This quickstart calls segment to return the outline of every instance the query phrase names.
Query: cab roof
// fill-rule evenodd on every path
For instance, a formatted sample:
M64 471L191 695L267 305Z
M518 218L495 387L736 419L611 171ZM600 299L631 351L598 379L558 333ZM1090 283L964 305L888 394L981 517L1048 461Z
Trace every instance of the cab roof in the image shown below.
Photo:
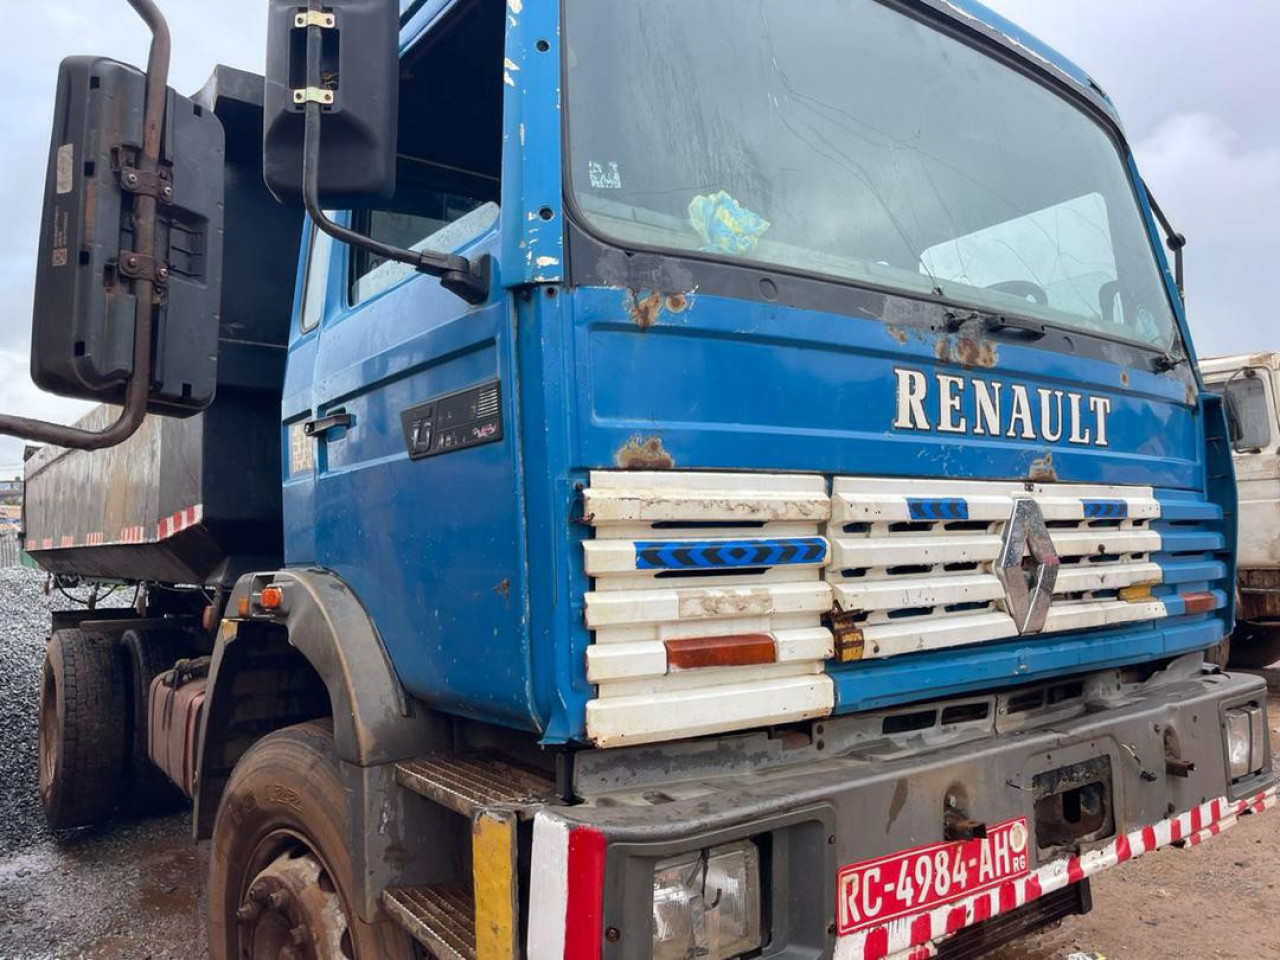
M1045 72L1082 94L1112 119L1119 126L1120 122L1115 106L1103 89L1086 71L1053 48L1014 23L976 0L913 0L916 4L936 10L964 26L986 36L1041 71Z

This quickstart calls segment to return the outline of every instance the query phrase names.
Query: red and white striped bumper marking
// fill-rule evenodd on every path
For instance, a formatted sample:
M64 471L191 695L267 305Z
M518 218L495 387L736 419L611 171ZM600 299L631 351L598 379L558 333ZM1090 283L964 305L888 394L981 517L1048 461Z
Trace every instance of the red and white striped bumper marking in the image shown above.
M924 960L937 954L936 944L963 929L1022 906L1038 898L1124 862L1173 844L1197 845L1234 825L1242 814L1261 812L1277 805L1277 786L1250 799L1238 801L1219 799L1198 806L1182 814L1120 836L1107 845L1080 856L1058 860L1036 870L1028 876L948 904L844 937L837 942L835 960Z
M194 505L161 520L158 525L157 540L162 541L171 537L201 522L202 516L202 505Z
M526 953L528 960L597 960L601 955L605 842L603 834L586 827L572 827L562 819L545 812L535 816L530 885L529 927Z
M148 540L146 525L133 525L122 528L117 540L107 540L103 532L95 532L85 535L82 546L129 545L163 541L201 523L203 518L203 505L197 504L158 521L154 540ZM48 537L38 541L32 537L26 541L28 551L39 550L65 549L77 546L76 536L63 534L55 543L54 538Z

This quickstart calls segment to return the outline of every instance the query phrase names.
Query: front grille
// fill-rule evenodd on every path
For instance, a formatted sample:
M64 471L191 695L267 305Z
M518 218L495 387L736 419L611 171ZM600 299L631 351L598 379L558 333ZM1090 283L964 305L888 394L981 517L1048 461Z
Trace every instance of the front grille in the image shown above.
M1005 590L994 571L1016 500L1030 498L1039 506L1061 564L1044 633L1088 629L1162 617L1166 609L1148 590L1162 582L1162 568L1151 559L1163 543L1151 522L1161 514L1160 504L1148 488L838 478L834 483L833 510L829 531L833 554L827 575L843 625L860 639L844 659L869 659L1015 637L1020 631L1006 609Z
M583 493L583 518L594 534L584 545L584 566L593 584L583 600L592 642L586 651L586 678L597 692L586 708L586 733L599 747L646 743L790 723L835 712L835 681L850 678L842 664L1021 638L1026 642L1172 618L1213 618L1217 612L1188 612L1188 597L1197 594L1194 610L1205 611L1206 594L1220 609L1229 599L1227 542L1221 508L1192 493L1154 492L1150 487L806 476L802 475L597 471ZM1016 596L1022 578L1030 579L1057 554L1058 573L1047 611ZM1053 549L1026 550L1025 571L1018 569L1015 513L1041 523ZM750 657L716 659L726 650L749 650ZM875 705L911 702L910 690Z
M584 493L584 515L596 537L584 544L586 570L594 585L585 598L586 621L594 636L587 653L587 679L597 687L597 698L587 706L587 733L600 747L665 740L825 716L834 708L834 689L823 668L833 652L832 634L821 622L832 606L831 588L822 577L830 549L820 530L831 512L826 483L822 477L758 475L598 472ZM667 643L725 637L750 638L772 648L772 663L678 670L671 665Z

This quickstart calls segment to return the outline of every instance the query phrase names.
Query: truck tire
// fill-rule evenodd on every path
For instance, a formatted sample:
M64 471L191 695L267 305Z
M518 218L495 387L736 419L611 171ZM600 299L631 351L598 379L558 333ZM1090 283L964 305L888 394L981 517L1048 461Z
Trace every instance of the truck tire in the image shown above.
M149 698L151 684L155 677L171 669L177 661L195 656L195 643L185 631L165 626L126 630L121 639L131 667L130 687L132 712L131 751L128 792L124 805L125 812L132 816L147 816L174 811L185 805L188 798L151 760L148 746Z
M77 629L66 629L55 632L47 644L41 684L38 741L39 789L48 825L57 830L99 823L116 813L127 766L130 720L127 708L126 669L119 645L113 639L88 637Z
M1280 661L1280 624L1263 624L1240 622L1231 640L1230 657L1230 666L1234 668L1255 669L1265 668Z
M353 905L354 876L348 844L347 801L338 766L330 721L315 721L282 729L257 741L236 764L221 799L212 838L208 892L210 960L239 960L243 957L273 957L290 943L289 932L306 925L308 937L320 942L342 944L341 956L355 960L409 960L413 955L409 937L388 919L371 925L360 920Z

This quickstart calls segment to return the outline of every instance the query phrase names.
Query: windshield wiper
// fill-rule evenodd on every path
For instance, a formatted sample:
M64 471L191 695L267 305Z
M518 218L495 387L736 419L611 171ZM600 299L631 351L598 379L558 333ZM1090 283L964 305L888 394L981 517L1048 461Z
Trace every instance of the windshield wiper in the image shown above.
M1150 205L1165 234L1167 247L1174 253L1175 265L1175 283L1185 308L1184 261L1183 251L1188 242L1185 235L1174 230L1170 222L1148 187L1147 192Z

